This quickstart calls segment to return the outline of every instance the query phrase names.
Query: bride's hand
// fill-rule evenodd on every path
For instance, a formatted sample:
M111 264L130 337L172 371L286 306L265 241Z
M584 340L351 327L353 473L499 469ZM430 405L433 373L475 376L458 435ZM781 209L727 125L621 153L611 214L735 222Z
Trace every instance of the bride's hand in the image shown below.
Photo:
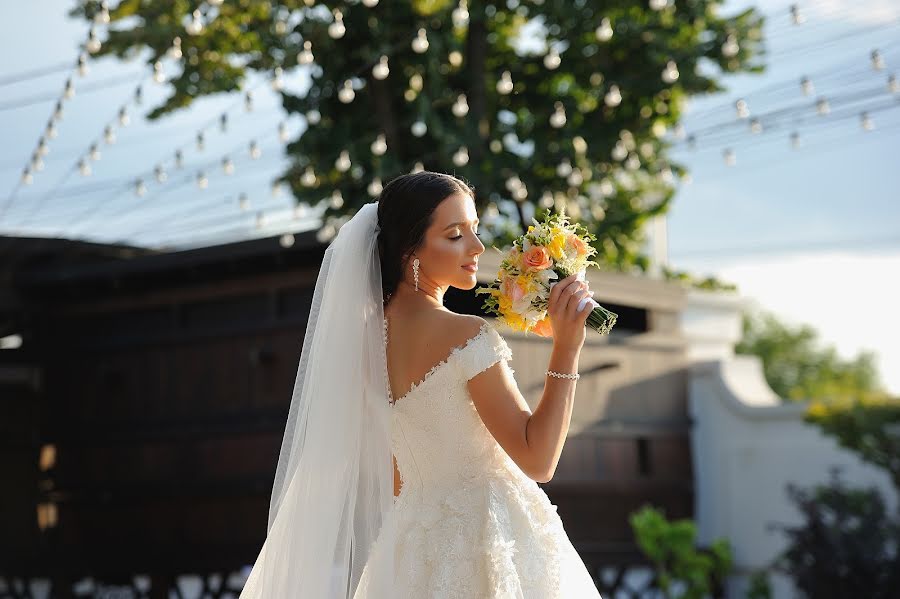
M586 300L582 302L582 298L591 298L594 292L590 290L587 282L579 279L576 273L561 280L552 287L548 304L548 320L550 324L550 335L554 341L554 345L568 349L580 349L586 337L585 321L593 309L593 304ZM583 307L578 310L580 303Z

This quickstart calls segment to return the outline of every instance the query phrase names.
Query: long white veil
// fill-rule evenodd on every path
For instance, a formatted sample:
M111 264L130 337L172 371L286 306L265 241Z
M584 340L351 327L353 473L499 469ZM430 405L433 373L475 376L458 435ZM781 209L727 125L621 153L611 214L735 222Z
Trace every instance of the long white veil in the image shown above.
M340 228L325 253L315 288L272 492L266 538L242 592L241 599L261 598L352 599L376 538L393 548L394 529L387 514L393 503L393 467L390 444L390 411L383 334L383 302L380 260L378 250L378 203L366 204ZM378 566L387 570L373 579L381 588L369 588L370 597L392 597L393 550L386 552Z

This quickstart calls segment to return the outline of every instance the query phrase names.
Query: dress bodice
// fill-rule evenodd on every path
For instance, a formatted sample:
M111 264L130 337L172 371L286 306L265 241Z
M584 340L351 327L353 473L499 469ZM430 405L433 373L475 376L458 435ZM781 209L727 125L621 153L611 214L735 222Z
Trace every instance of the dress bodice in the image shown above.
M434 366L400 398L392 401L392 451L396 459L402 482L401 497L446 491L492 471L513 469L519 470L483 424L467 389L467 381L498 361L512 373L507 361L512 358L511 349L492 324L486 323L461 346L454 348L446 358ZM387 323L385 319L385 343L387 343Z

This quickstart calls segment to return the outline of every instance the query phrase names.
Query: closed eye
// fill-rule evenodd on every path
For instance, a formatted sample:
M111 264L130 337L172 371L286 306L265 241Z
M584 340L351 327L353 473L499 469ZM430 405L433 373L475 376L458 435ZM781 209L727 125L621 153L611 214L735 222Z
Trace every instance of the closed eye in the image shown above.
M457 240L463 237L461 234L460 235L453 237L449 238L452 240ZM476 233L476 236L480 238L480 233Z

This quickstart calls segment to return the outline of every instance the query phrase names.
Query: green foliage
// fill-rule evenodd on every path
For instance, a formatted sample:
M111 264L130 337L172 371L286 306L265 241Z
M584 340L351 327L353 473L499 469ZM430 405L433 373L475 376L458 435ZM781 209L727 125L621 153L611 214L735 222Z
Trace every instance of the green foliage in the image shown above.
M666 280L678 282L686 287L710 291L737 291L737 286L732 283L721 281L714 277L706 277L701 279L686 271L678 271L663 266L662 273Z
M776 562L775 569L789 575L803 595L811 599L845 599L850 597L872 599L893 599L900 588L900 523L886 512L882 497L875 488L861 489L847 488L833 469L830 483L810 490L802 490L793 485L788 485L788 494L802 516L804 522L797 526L774 525L788 536L788 545Z
M747 593L745 599L772 599L772 591L769 583L767 571L761 570L752 573L749 577L749 583Z
M852 360L842 360L833 346L819 347L818 334L812 327L805 325L794 327L782 322L773 313L745 313L743 320L743 338L735 347L735 353L755 355L762 359L766 381L779 396L787 400L840 400L882 394L873 352L864 352Z
M722 0L679 1L661 11L650 10L645 0L616 0L600 4L586 0L470 0L466 23L452 24L457 0L382 1L371 8L358 1L270 0L230 0L217 6L185 0L124 0L111 10L111 23L99 55L146 56L149 65L158 60L177 62L171 96L148 114L153 119L188 106L198 97L246 89L247 74L293 70L307 41L314 55L308 94L281 93L286 112L320 117L286 148L293 162L282 176L299 201L313 206L326 202L326 219L353 213L369 199L367 188L376 177L384 182L415 167L454 173L476 185L477 206L493 216L484 220L484 237L503 247L524 231L538 207L562 209L596 235L597 261L613 270L647 269L648 257L641 252L642 231L649 218L667 211L683 167L668 160L671 142L662 136L679 122L688 97L722 91L713 74L763 71L753 60L759 55L762 17L751 8L730 16L718 15ZM99 0L81 0L71 14L91 20L99 8ZM537 51L517 42L524 27L537 23ZM197 35L188 34L185 27L197 6L207 26ZM420 27L428 33L427 52L415 53L410 44ZM339 40L328 35L337 8L347 31ZM390 72L386 79L375 79L372 70L383 55L388 56ZM357 95L352 103L340 102L337 93L349 79ZM457 117L451 109L461 92L467 95L468 112ZM560 66L550 69L544 61L550 45L560 53ZM469 162L457 167L450 158L461 147L468 148ZM376 155L370 147L379 134L385 134L387 153ZM344 173L334 162L345 149L354 165ZM671 60L677 65L678 78L667 82L660 76ZM509 94L497 88L504 71L508 71L514 86ZM181 58L165 58L176 37L181 38ZM557 108L565 111L566 122L558 128L549 124ZM607 17L613 34L606 40L596 30ZM422 120L428 131L417 137L410 132L412 123ZM622 102L609 104L604 100L616 85ZM333 191L339 190L345 202L327 203ZM309 170L316 176L309 186L301 176Z
M655 567L658 585L666 598L701 599L715 592L724 580L732 566L731 550L726 540L718 539L706 550L696 549L696 527L692 520L686 519L668 521L661 512L650 506L645 506L630 516L629 520L639 546ZM676 588L680 588L680 593L675 596Z
M862 459L886 470L891 477L896 490L900 493L900 398L865 396L859 398L834 402L812 402L805 416L805 420L818 425L825 433L834 436L840 445L857 453Z

